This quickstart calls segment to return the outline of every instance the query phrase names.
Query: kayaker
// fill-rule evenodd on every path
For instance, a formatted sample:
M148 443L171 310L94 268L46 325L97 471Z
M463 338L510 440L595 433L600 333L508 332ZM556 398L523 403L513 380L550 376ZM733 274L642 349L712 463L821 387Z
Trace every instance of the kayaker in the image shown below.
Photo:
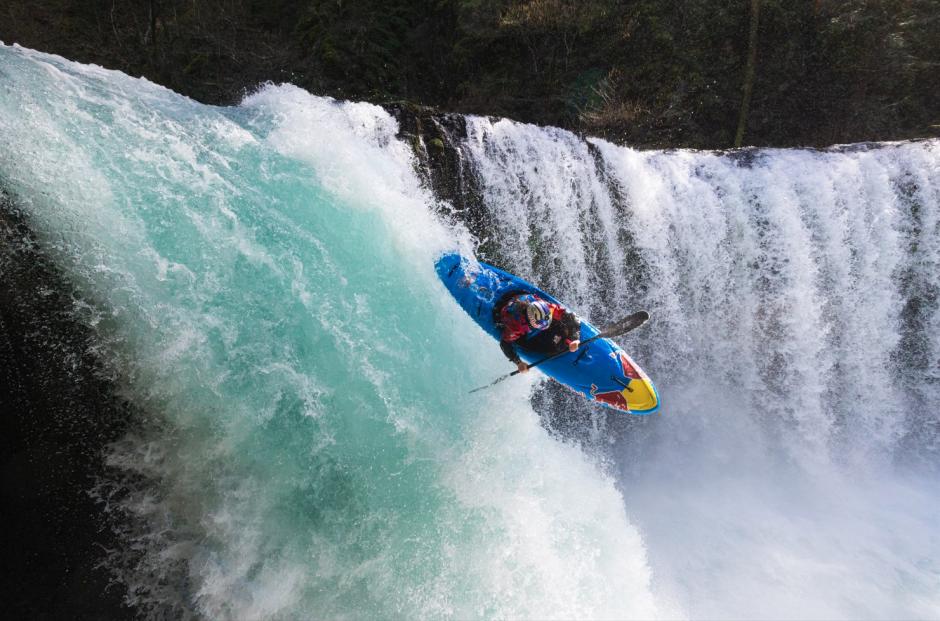
M511 296L498 307L496 312L497 322L502 330L500 345L501 349L508 359L516 364L520 373L528 372L528 364L521 360L516 350L517 345L528 351L549 354L560 352L566 348L574 353L580 345L580 319L561 305L549 302L534 294L520 293Z

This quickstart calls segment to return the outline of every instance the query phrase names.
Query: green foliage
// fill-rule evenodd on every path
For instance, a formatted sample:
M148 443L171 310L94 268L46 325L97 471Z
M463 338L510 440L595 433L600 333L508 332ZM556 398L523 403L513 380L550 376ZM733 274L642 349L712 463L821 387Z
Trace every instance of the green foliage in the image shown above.
M446 42L441 35L446 35L449 18L449 3L439 1L377 3L369 0L335 0L331 2L309 2L295 32L303 60L322 75L330 90L341 94L383 100L410 97L419 98L429 92L434 93L444 71L438 59L446 57Z
M383 102L405 99L462 112L504 115L522 120L570 127L641 145L723 147L731 145L741 102L747 51L748 2L744 0L226 0L9 0L0 15L0 38L145 76L198 98L219 103L238 99L241 89L265 80L290 81L321 94ZM940 0L761 0L756 70L746 135L751 144L811 144L934 135L940 130Z

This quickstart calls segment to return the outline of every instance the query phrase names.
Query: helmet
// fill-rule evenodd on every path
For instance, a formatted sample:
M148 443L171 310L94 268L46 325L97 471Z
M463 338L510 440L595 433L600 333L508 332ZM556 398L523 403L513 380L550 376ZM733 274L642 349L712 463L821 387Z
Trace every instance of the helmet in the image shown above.
M537 299L527 305L526 312L529 325L536 330L545 330L550 324L552 319L551 314L551 310L545 301Z

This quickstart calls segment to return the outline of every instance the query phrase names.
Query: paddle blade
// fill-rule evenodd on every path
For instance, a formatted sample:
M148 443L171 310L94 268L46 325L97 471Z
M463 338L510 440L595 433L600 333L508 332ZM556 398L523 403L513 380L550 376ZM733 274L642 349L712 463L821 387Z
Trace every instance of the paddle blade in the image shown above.
M506 379L518 374L520 372L517 370L505 375L498 378L489 384L479 387L469 391L469 395L470 394L483 390L501 382Z
M651 315L646 311L638 311L624 318L617 322L606 327L599 335L606 338L621 335L639 327L648 321Z

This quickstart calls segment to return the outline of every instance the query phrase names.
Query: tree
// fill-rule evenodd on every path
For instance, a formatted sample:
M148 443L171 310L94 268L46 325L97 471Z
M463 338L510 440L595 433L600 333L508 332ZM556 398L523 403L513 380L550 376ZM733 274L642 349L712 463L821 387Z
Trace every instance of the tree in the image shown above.
M742 94L742 99L737 130L734 143L735 148L741 147L746 127L756 70L758 29L760 0L751 0L750 23L748 43L748 55Z

